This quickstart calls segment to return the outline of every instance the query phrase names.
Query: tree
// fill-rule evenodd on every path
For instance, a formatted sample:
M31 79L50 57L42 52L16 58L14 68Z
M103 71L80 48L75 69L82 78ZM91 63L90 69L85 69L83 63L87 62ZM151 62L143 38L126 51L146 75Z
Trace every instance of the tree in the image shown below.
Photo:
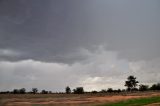
M84 92L84 91L83 87L78 87L75 89L73 89L73 92L76 94L83 94Z
M41 93L44 94L48 94L48 91L44 90L42 90Z
M18 94L19 92L19 90L18 89L14 89L13 92L14 94Z
M136 89L136 86L139 84L136 84L140 82L136 81L136 77L135 77L131 75L131 77L130 75L127 79L127 81L125 81L125 86L126 86L128 91L134 91L132 90Z
M52 94L52 91L47 92L50 94Z
M150 88L150 90L160 90L160 83L156 83L158 84L153 84Z
M160 83L157 83L157 90L160 90Z
M150 88L148 87L150 86L146 85L141 84L140 86L139 84L139 91L146 91Z
M157 90L160 90L160 83L157 83Z
M99 92L95 90L93 91L90 92L94 94L98 93Z
M120 93L121 91L121 89L116 89L118 90L113 90L114 93Z
M112 93L113 91L113 89L112 88L108 88L107 92Z
M117 92L120 93L121 91L121 89L118 89Z
M106 89L102 89L100 92L101 93L107 93L107 90Z
M32 93L36 94L38 91L38 89L36 88L32 88Z
M26 93L26 89L24 88L22 88L19 90L20 94L25 94Z
M70 94L71 92L71 90L69 86L68 85L65 89L67 94Z

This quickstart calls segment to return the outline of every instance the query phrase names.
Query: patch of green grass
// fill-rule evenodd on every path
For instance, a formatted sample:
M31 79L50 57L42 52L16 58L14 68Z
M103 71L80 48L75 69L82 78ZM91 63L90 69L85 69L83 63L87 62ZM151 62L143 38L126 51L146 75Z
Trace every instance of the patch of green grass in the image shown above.
M115 103L106 104L100 105L98 106L143 106L149 104L160 102L160 97L148 97L150 98L146 98L132 99L128 100Z

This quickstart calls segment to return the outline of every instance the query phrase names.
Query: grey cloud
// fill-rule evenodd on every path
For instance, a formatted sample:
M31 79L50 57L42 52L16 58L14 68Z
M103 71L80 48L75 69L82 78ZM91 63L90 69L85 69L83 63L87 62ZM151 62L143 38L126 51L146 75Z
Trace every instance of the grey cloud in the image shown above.
M42 61L54 61L66 63L73 63L76 61L82 60L86 57L80 56L75 57L74 52L81 48L86 48L90 49L95 45L102 45L107 46L107 50L113 51L117 51L119 54L119 58L126 58L130 60L147 60L159 57L160 52L159 45L160 45L159 40L160 39L159 32L160 23L159 18L160 18L159 9L159 1L155 0L155 1L127 1L126 0L118 1L105 0L99 1L94 0L90 1L77 1L71 0L67 1L49 0L44 1L40 0L33 0L35 1L28 0L20 1L22 0L17 0L13 2L5 0L5 1L2 0L0 10L1 17L0 44L0 48L11 48L26 52L29 54L17 59L15 56L15 60L28 59L34 59ZM26 20L18 24L8 21L8 18L3 18L7 16L11 20L15 21L17 20L21 21ZM67 57L71 54L70 58Z
M159 70L159 59L153 60L149 62L146 61L130 62L127 60L123 59L119 59L116 52L106 51L103 47L99 47L96 52L93 52L86 49L81 49L81 53L84 54L88 55L88 57L85 61L81 62L77 62L69 65L64 63L52 63L44 62L33 60L26 60L14 62L5 61L1 61L0 64L0 85L2 85L0 88L1 90L5 90L7 89L11 90L18 87L19 88L24 87L28 89L32 88L33 87L37 87L40 89L45 89L55 91L64 91L65 86L70 85L73 89L77 86L84 86L85 90L96 90L107 89L108 87L112 87L116 89L119 88L124 88L124 82L128 76L129 75L135 75L141 83L150 84L152 84L159 81L159 78L160 74L158 74Z
M2 0L1 3L1 8L2 8L4 9L0 11L0 12L2 15L2 19L3 19L11 23L17 24L21 24L25 22L26 21L31 17L31 13L30 10L31 12L29 5L27 5L27 1L25 0L20 0L17 2L13 1L9 1L5 0L7 1ZM11 3L12 5L9 4Z
M43 89L43 88L52 90L56 91L60 90L63 91L65 86L70 85L71 87L75 87L76 86L81 85L81 79L84 79L91 76L92 77L103 77L103 74L106 73L102 67L99 67L99 65L103 64L101 63L106 64L104 60L100 60L102 59L102 57L107 60L108 60L108 62L112 60L112 58L116 58L114 54L110 53L105 52L102 48L100 48L94 53L90 51L82 49L81 53L83 54L87 54L89 58L88 58L87 62L83 63L75 63L71 65L56 63L49 63L31 60L27 60L15 62L5 62L1 61L0 64L1 74L1 80L0 84L3 85L0 89L12 89L15 87L25 87L29 89L29 87L33 87L35 86L41 89ZM110 68L110 66L106 65L106 67ZM110 70L105 70L108 71L112 71ZM103 66L105 69L105 65ZM91 57L94 56L94 58ZM98 55L100 54L101 56ZM112 56L111 58L109 57Z
M156 82L160 83L159 82L159 77L160 77L159 73L158 75L160 66L159 64L160 58L156 58L158 59L148 60L150 61L145 61L133 62L129 63L130 65L129 64L131 71L131 73L137 76L139 76L138 80L139 79L141 83L145 83L152 84Z
M17 51L12 50L8 49L0 49L0 56L12 56L10 57L19 55L21 54Z

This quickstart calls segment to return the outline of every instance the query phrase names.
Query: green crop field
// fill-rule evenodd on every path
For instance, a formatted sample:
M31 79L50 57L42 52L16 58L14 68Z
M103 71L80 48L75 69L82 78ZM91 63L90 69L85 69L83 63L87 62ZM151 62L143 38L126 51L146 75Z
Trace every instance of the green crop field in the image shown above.
M159 104L155 105L158 106L160 106L160 102L160 96L156 96L158 97L150 97L146 98L132 99L130 100L122 101L115 103L113 103L101 105L98 106L142 106L155 103L159 103Z

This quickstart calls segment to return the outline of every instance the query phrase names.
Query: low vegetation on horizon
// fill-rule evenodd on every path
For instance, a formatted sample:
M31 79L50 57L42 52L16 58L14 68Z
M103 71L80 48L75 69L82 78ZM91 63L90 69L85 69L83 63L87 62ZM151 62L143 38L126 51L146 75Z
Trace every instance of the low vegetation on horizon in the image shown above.
M85 92L83 88L84 87L76 87L75 89L71 90L71 89L68 85L65 89L65 92L55 92L44 90L43 90L39 92L38 93L38 88L32 88L32 90L28 92L27 92L25 88L17 89L13 89L13 91L1 91L0 94L27 94L25 93L34 94L40 93L43 94L47 94L58 93L62 93L71 94L69 93L77 94L92 93L110 93L114 92L115 93L125 92L129 91L127 92L138 91L148 91L152 90L152 91L156 90L160 90L160 83L154 84L150 87L148 86L150 85L139 84L139 88L138 86L137 88L139 81L136 80L136 77L132 76L134 75L129 75L131 76L128 76L127 81L125 81L125 85L124 86L128 88L124 89L116 89L116 90L111 88L105 89L100 90L102 91L96 91L96 90L89 92Z
M160 83L154 84L150 87L147 85L141 84L137 84L139 83L133 75L130 76L128 76L127 80L126 80L124 85L127 89L117 89L115 90L111 88L105 89L100 90L102 91L97 91L85 92L83 88L84 87L77 87L72 90L68 85L65 89L65 92L59 92L57 93L45 90L43 90L39 92L37 88L32 88L31 91L27 92L25 88L17 89L12 90L14 91L6 91L0 92L0 106L19 106L24 104L27 106L77 106L144 106L150 104L155 104L153 103L159 104L154 106L159 106L160 104ZM143 92L146 91L148 92ZM153 106L155 105L150 105Z

